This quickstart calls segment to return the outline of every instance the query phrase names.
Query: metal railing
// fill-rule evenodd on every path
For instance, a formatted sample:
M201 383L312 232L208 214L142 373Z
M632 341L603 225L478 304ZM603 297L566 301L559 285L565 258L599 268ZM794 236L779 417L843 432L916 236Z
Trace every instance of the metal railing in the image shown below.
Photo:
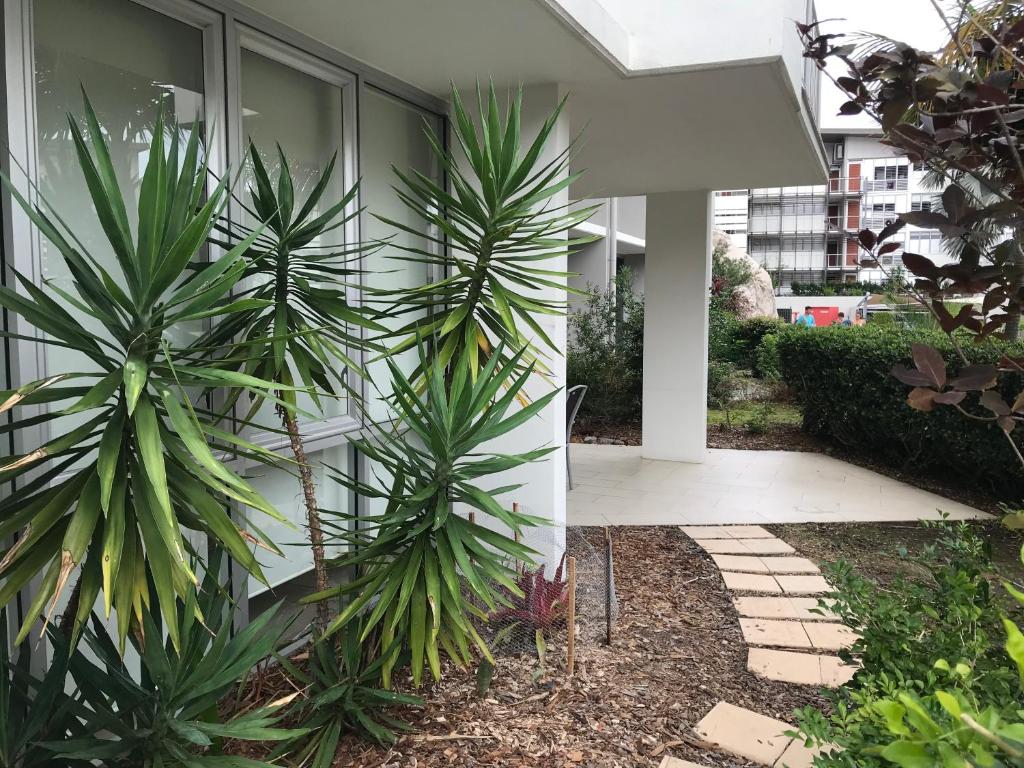
M866 178L858 175L853 177L830 177L827 186L829 195L859 195L864 191Z
M870 192L907 190L908 186L908 180L905 176L900 178L874 179L865 179L865 191Z

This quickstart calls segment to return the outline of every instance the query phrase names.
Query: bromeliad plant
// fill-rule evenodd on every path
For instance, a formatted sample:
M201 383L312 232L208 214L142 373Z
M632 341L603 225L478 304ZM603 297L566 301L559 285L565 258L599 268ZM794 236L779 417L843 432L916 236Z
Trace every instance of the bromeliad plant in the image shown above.
M504 508L494 497L518 487L482 488L480 479L541 458L555 449L543 448L514 456L488 452L484 444L511 431L543 410L558 392L549 393L512 413L508 413L535 369L532 364L519 371L525 349L506 359L500 346L472 381L469 358L477 350L465 348L448 381L444 367L428 364L421 344L420 366L427 373L426 393L419 393L390 359L396 418L408 431L401 433L376 424L375 434L352 441L355 448L377 465L375 483L337 474L336 480L362 496L387 502L381 515L359 517L359 528L351 531L345 523L355 516L342 516L334 536L353 547L338 565L359 567L359 578L328 591L327 595L354 595L352 600L330 625L329 632L350 625L366 613L360 640L379 628L385 659L380 673L387 688L401 648L395 641L403 640L410 650L413 679L419 685L426 664L435 678L440 678L440 647L460 666L471 663L470 645L490 660L489 649L472 624L471 617L486 615L465 598L464 589L491 612L504 603L504 590L522 597L505 563L509 559L528 560L534 552L519 542L457 515L452 507L459 502L496 519L515 532L544 521ZM509 361L499 368L500 358Z
M335 168L336 155L321 171L317 182L296 212L296 190L285 155L278 145L279 176L275 187L256 147L250 142L249 155L254 184L249 188L253 220L263 223L258 231L241 231L227 223L219 228L226 238L214 241L230 249L247 242L247 264L241 276L243 287L237 294L252 301L248 309L221 316L211 330L195 344L197 349L216 356L220 366L272 383L280 391L276 409L288 436L302 487L313 559L316 591L324 591L328 585L321 520L313 480L297 421L298 406L293 385L301 384L318 408L322 397L336 397L351 389L346 378L348 372L363 373L359 365L347 352L365 346L360 329L383 331L366 310L350 305L346 294L347 280L359 272L351 263L367 250L362 244L337 244L335 239L359 212L351 208L359 187L353 185L340 201L323 201ZM329 619L329 605L323 602L318 605L318 622L321 632ZM234 387L227 402L234 403L246 389ZM257 395L246 420L250 418L262 401Z
M95 211L117 265L111 273L43 202L33 206L7 181L12 195L65 261L74 283L68 291L49 283L44 290L19 273L22 292L0 287L0 306L40 332L37 343L80 353L86 361L81 372L61 373L4 393L0 412L28 406L44 406L2 428L5 433L36 425L49 434L40 444L0 465L0 482L16 481L15 490L0 503L0 542L17 533L17 541L0 556L0 606L32 579L42 577L18 641L42 612L48 619L73 578L78 577L65 614L64 631L77 636L101 592L106 615L115 609L121 648L133 621L142 621L144 608L156 599L175 647L180 643L175 598L187 596L195 579L185 530L195 531L228 553L259 580L264 579L251 547L255 543L276 551L273 542L246 532L225 510L231 500L282 520L272 506L216 456L214 449L260 451L210 423L209 414L190 400L189 392L217 386L242 386L270 398L269 383L180 358L172 348L172 335L186 323L252 309L267 303L261 298L226 299L246 269L243 255L259 235L258 230L214 261L188 273L185 268L197 259L228 198L226 179L207 192L207 170L196 124L185 142L157 116L140 189L135 237L100 124L86 100L86 132L69 116L70 130Z
M504 626L495 636L493 645L498 646L513 634L522 630L532 630L540 662L544 665L545 645L544 634L566 619L568 592L568 583L562 578L565 559L564 553L552 578L545 577L545 564L532 571L524 566L519 572L516 582L519 591L515 593L505 589L504 602L508 605L492 613L488 618L488 622Z

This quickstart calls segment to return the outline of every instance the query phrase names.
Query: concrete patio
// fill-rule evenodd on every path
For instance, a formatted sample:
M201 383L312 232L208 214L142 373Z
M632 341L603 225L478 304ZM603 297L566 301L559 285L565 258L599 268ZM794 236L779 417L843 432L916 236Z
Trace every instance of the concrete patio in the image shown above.
M988 518L984 512L837 459L816 453L709 449L705 463L682 463L641 458L639 447L574 444L570 447L575 488L567 493L569 525L681 525L828 522L892 522L939 518L941 509L953 519Z

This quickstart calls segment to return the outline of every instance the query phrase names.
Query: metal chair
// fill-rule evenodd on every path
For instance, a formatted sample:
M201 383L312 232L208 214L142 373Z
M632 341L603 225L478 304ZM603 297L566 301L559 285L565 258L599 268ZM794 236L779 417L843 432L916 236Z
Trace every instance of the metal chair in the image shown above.
M569 450L574 422L587 390L587 385L577 385L568 389L566 393L566 464L568 488L572 491L573 487L571 468L571 462Z

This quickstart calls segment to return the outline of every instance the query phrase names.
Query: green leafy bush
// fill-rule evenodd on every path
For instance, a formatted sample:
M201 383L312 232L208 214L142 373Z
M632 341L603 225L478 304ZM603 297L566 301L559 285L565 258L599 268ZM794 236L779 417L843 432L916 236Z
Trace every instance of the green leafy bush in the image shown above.
M735 315L728 309L726 300L721 297L712 297L709 306L709 340L708 353L709 361L726 362L735 362L737 357L735 342L735 337L739 322Z
M732 361L741 367L751 370L755 376L763 378L764 374L760 369L758 359L758 350L764 337L770 334L777 334L789 325L779 317L756 317L738 321L732 332L731 352L733 356Z
M866 293L879 294L884 293L888 290L886 286L880 283L868 282L831 283L794 282L790 286L790 293L795 296L845 296L862 295Z
M762 338L755 351L755 370L761 378L774 381L781 380L781 364L778 345L779 333L767 333Z
M643 296L633 293L630 270L622 270L611 289L591 288L584 308L572 313L568 319L571 329L566 360L568 386L583 384L589 388L578 413L579 421L586 424L613 424L636 423L641 420L643 360Z
M725 424L728 429L732 427L731 410L741 398L743 379L741 372L732 363L713 360L708 363L708 376L707 399L708 406L722 411L725 417Z
M840 689L826 693L830 706L828 715L810 706L797 713L800 733L809 743L830 747L814 763L820 767L866 768L896 765L912 768L928 766L990 766L1021 765L1020 760L1006 762L1024 743L1024 728L1018 715L1024 640L1004 611L1007 602L989 583L995 572L989 545L965 524L943 523L938 541L912 560L917 578L902 577L883 587L856 574L846 562L826 567L835 590L824 603L861 636L851 649L839 653L844 660L861 664L853 679ZM964 762L969 755L977 761Z
M937 332L873 328L867 326L850 328L789 329L778 335L777 343L782 376L803 411L803 429L886 462L924 472L939 472L968 484L980 485L1005 498L1019 498L1022 486L1021 467L998 427L966 419L951 407L924 413L906 407L906 387L889 373L897 365L909 365L913 342L928 344L941 352L952 375L962 367L947 336ZM997 363L1004 351L1020 355L1020 347L992 341L983 345L969 345L965 350L972 363ZM1000 384L1000 393L1011 401L1024 385L1024 375L1006 374Z

